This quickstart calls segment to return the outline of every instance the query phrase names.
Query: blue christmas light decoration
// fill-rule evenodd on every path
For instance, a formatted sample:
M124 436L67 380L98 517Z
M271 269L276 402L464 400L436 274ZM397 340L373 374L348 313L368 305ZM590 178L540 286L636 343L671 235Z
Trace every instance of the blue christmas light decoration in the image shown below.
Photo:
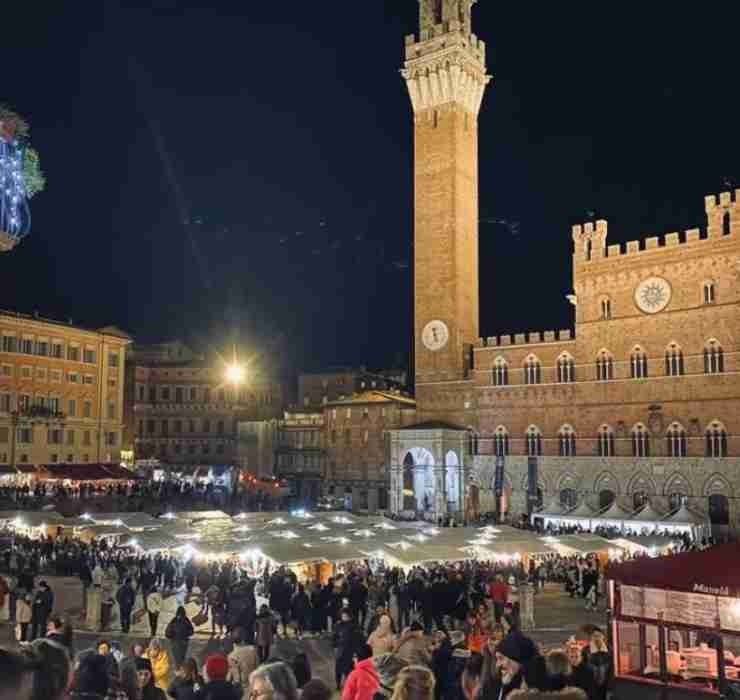
M4 138L0 134L0 251L12 249L30 230L31 218L24 169L26 154L26 145L15 139L9 140Z

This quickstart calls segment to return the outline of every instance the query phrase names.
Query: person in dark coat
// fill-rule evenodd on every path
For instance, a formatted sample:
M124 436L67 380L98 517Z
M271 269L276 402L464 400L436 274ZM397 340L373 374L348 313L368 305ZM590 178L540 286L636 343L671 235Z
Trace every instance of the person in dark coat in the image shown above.
M185 661L183 665L178 668L174 679L167 690L168 695L176 700L194 700L196 693L205 685L204 681L198 673L197 665L194 659L190 658Z
M357 621L360 627L364 626L367 610L368 590L364 582L360 578L355 578L350 585L349 594L349 607L352 618Z
M188 617L184 607L180 605L177 609L175 616L166 627L165 636L170 640L173 657L177 666L182 665L187 655L187 651L190 637L194 635L194 629L192 624Z
M364 640L360 630L352 618L350 610L345 608L341 612L341 620L336 626L333 633L333 644L335 651L335 678L338 690L341 690L343 680L353 670L353 657L358 647Z
M116 602L118 603L120 616L121 628L124 633L128 633L130 629L131 619L131 615L134 605L136 595L130 578L127 578L119 588L116 594Z
M431 668L435 676L435 696L436 700L440 700L450 697L456 683L456 679L452 657L453 648L449 638L445 632L438 630L431 648L432 652Z
M45 580L39 582L39 589L34 596L32 606L31 633L31 640L34 640L45 635L47 631L47 626L49 617L53 609L54 601L54 596L51 589Z
M296 633L299 640L307 626L311 608L310 600L306 592L303 584L298 584L298 590L294 595L291 602L291 614L296 626Z
M263 604L256 618L256 629L255 640L260 663L265 663L269 657L270 653L270 649L273 641L273 628L274 616L266 605Z

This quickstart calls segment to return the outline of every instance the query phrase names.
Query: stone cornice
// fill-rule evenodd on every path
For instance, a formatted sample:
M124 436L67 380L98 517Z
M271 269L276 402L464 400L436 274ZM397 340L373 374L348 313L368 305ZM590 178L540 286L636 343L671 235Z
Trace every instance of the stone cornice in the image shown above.
M471 36L466 39L460 31L444 35L445 40L440 43L422 42L412 45L407 52L407 59L402 74L406 81L415 114L450 104L458 104L471 114L477 117L480 109L485 88L491 78L486 72L484 59L480 50L474 47L475 38Z

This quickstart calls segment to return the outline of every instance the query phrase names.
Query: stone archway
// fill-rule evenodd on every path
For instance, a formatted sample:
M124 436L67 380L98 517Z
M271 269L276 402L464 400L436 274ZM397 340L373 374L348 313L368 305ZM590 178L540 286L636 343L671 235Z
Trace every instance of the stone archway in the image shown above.
M408 450L403 460L403 501L405 510L426 511L433 507L435 495L434 458L430 450L422 447L415 447Z

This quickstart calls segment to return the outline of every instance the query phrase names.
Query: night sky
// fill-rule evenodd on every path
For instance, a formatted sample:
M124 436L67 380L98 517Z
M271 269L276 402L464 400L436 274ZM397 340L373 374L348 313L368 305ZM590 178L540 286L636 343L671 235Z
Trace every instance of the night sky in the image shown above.
M90 2L28 0L3 9L1 99L26 116L48 180L47 189L32 201L33 233L13 253L0 256L3 307L72 319L85 325L117 324L145 342L177 337L216 349L234 343L284 370L357 362L376 367L407 362L411 343L412 233L412 117L401 75L403 36L416 30L417 0L341 0ZM474 27L489 46L489 71L494 75L481 114L481 334L571 327L571 225L596 216L609 219L611 243L702 225L704 195L735 185L738 165L736 24L710 5L668 3L600 4L481 2L474 9Z

